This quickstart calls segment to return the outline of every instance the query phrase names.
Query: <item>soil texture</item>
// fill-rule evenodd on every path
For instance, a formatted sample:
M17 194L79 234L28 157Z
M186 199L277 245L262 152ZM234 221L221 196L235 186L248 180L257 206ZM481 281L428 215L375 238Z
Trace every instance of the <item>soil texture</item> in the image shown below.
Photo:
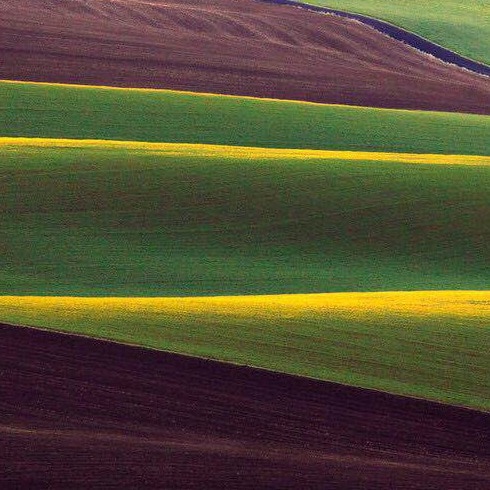
M0 325L0 391L0 488L191 488L412 489L488 489L490 485L490 414L335 384L91 339L20 327Z
M0 79L8 79L133 87L149 87L367 106L490 114L490 78L442 62L355 20L317 13L285 5L277 5L251 0L149 0L0 0Z

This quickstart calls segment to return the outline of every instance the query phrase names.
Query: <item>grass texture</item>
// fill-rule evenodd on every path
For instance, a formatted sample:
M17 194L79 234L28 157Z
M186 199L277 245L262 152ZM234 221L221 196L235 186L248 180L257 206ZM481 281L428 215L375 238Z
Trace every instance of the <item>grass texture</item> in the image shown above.
M484 116L449 113L381 109L201 94L161 90L121 89L3 81L0 85L0 136L121 140L160 142L199 143L240 146L416 153L426 153L490 155L490 118Z
M309 0L305 3L314 4L364 14L387 21L427 38L436 43L471 58L490 64L490 3L484 0L470 0L463 2L459 0L355 0Z
M490 339L490 291L440 291L436 292L402 292L191 298L81 298L59 297L0 297L0 320L19 324L51 328L188 354L201 356L369 388L483 409L490 410L490 359L487 352Z
M0 140L0 194L1 245L0 294L90 296L182 296L394 290L487 289L490 233L488 191L490 180L489 157L355 154L350 153L236 148L195 145L151 145L143 143L24 140L7 139Z

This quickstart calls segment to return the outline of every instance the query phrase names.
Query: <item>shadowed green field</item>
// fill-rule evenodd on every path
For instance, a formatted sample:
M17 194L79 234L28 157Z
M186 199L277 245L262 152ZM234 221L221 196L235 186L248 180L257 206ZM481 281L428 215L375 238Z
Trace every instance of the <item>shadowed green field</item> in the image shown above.
M73 332L189 354L240 363L359 386L490 410L490 360L488 354L490 339L490 292L470 291L440 291L436 292L354 293L336 294L200 298L98 298L0 297L0 320Z
M355 0L310 0L303 2L364 14L390 22L418 34L468 57L490 64L490 3L484 0L471 0L463 2L459 0Z
M488 290L490 254L489 157L490 149L490 118L455 114L396 111L142 90L122 90L0 82L5 110L0 112L0 136L10 136L142 140L135 142L44 140L2 138L0 142L0 321L53 328L404 394L490 410L488 303ZM343 291L349 294L259 297L247 295ZM351 291L464 290L472 291L355 294ZM351 150L359 153L296 151L288 148ZM207 143L193 146L181 144L153 146L146 141ZM218 295L246 295L237 298L209 298ZM265 148L240 148L236 145L251 145ZM202 296L176 299L162 296Z
M105 143L75 143L71 148L48 142L0 145L0 179L3 185L0 200L2 267L0 273L0 294L136 296L263 294L348 291L452 289L487 289L490 233L488 190L490 183L489 160L482 157L481 165L441 164L445 157L431 157L440 164L400 163L396 161L356 160L328 157L274 151L221 148L214 153L202 147L172 145L163 152L129 143L113 147Z
M490 118L485 116L430 112L378 109L207 95L160 90L143 90L111 89L16 82L0 82L0 136L12 136L200 143L262 147L293 148L486 155L490 154Z

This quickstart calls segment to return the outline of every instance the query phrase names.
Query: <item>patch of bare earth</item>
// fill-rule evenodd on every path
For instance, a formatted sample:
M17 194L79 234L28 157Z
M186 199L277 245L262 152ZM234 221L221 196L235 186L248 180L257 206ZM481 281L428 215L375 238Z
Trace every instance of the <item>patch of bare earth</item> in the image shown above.
M490 485L490 414L323 382L84 338L5 325L0 325L0 390L0 488L196 488L407 489L488 489Z
M155 87L230 94L383 107L469 112L490 114L490 83L489 79L440 62L357 22L289 7L263 3L252 0L153 0L0 0L0 78L9 79L134 87Z

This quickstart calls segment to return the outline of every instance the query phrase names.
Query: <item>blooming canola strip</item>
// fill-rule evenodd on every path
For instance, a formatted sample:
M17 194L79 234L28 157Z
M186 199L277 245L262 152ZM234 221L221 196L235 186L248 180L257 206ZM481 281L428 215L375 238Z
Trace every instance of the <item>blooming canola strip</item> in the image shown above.
M0 148L14 151L21 148L82 148L108 150L113 149L133 151L155 152L160 154L180 156L194 156L215 158L276 160L283 159L316 160L380 161L401 163L422 164L490 166L490 156L403 153L385 152L344 151L292 149L261 148L240 146L175 143L155 143L132 141L88 140L45 138L0 137Z
M0 316L3 309L12 308L19 311L28 310L54 314L64 318L77 315L77 311L94 309L100 311L120 311L149 314L166 311L179 311L183 313L212 313L218 315L231 315L235 317L246 317L252 315L291 317L295 315L314 312L325 314L329 312L348 313L353 317L368 314L385 314L389 312L423 317L458 316L476 319L490 318L490 291L443 290L441 291L395 291L293 294L228 296L184 297L87 297L65 296L0 296Z

